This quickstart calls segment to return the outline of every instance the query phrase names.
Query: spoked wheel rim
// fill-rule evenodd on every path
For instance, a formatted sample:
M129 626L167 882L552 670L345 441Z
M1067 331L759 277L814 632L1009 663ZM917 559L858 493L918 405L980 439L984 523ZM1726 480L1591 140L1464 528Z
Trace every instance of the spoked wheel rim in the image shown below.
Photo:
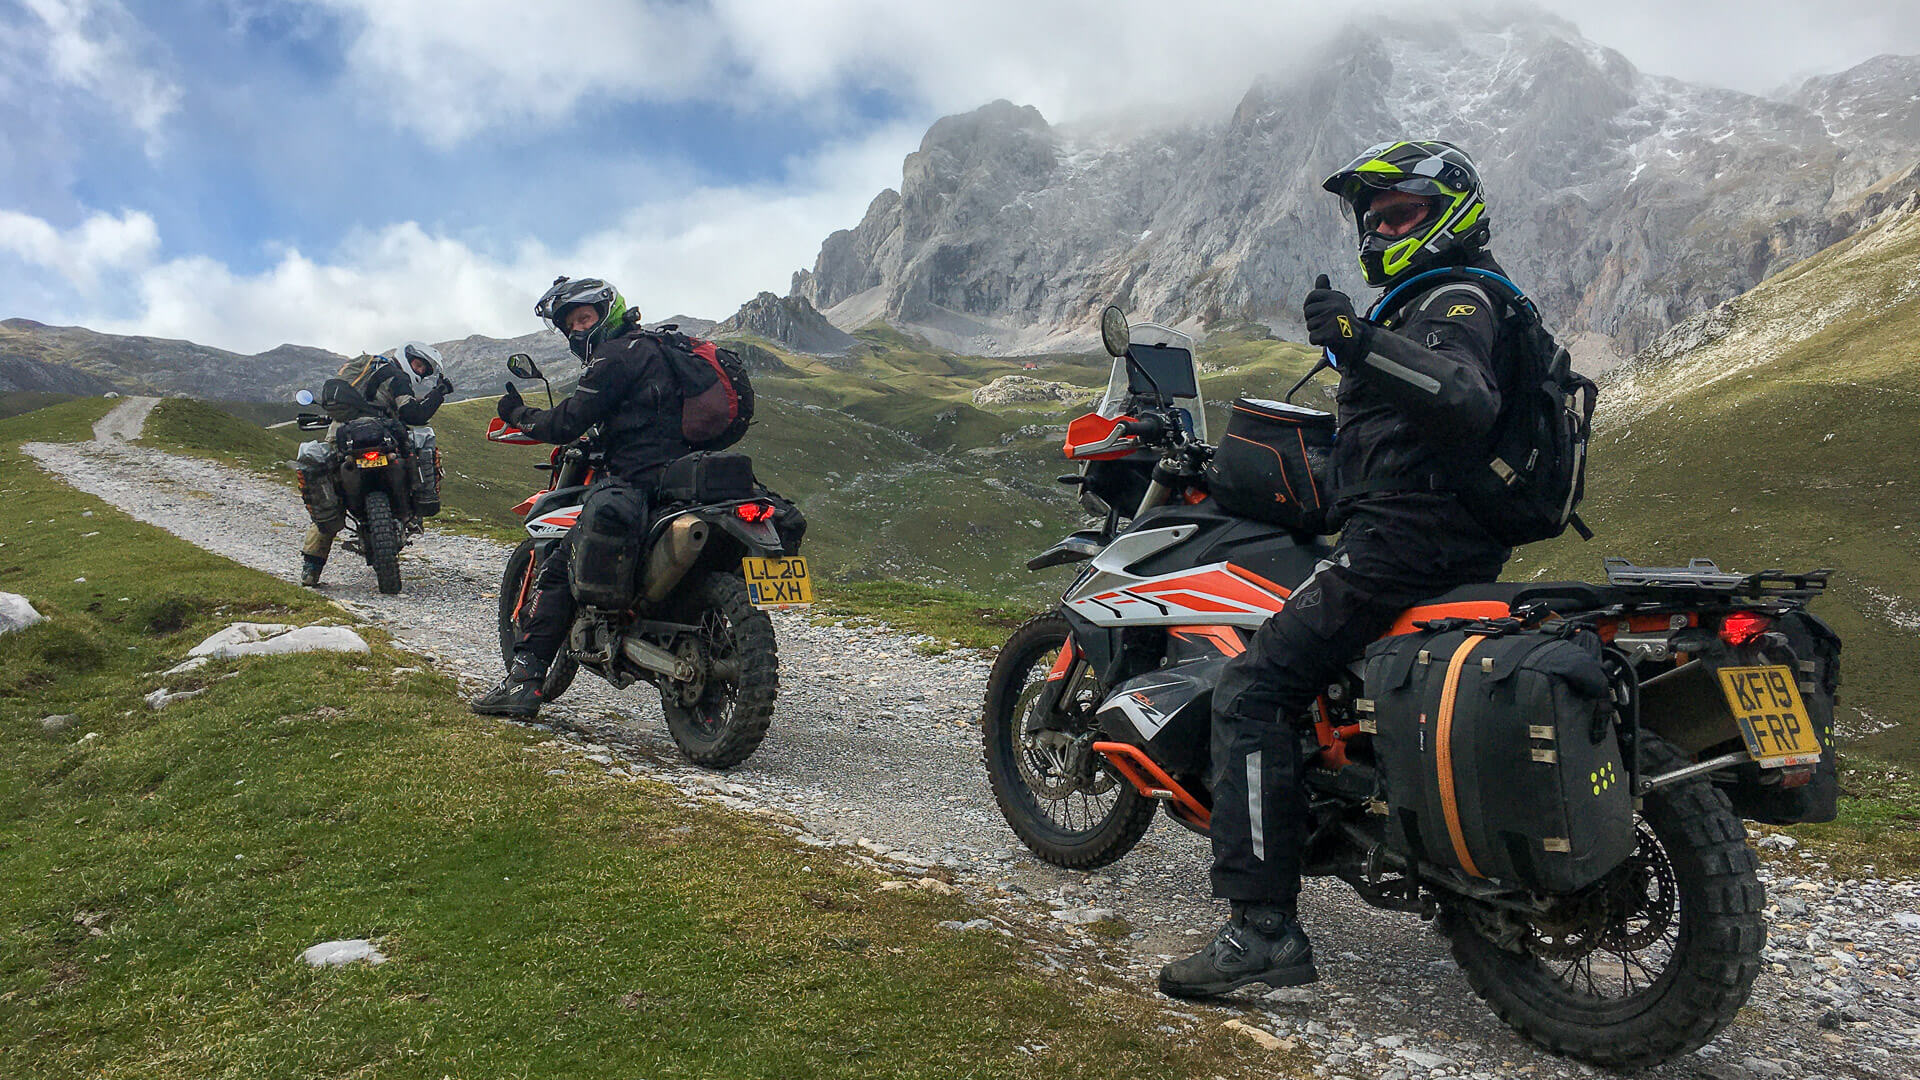
M689 713L690 728L700 737L717 738L732 721L739 697L737 663L738 647L733 625L722 610L708 609L701 614L697 631L682 641L677 652L692 664L695 674L691 680L674 683L671 692L679 705Z
M1694 911L1684 902L1673 860L1655 830L1644 820L1636 821L1637 848L1621 865L1581 894L1560 899L1547 914L1515 919L1520 928L1485 909L1469 909L1468 918L1488 938L1512 937L1519 954L1508 951L1512 970L1532 985L1532 990L1563 1016L1590 1024L1614 1024L1658 1008L1684 961L1693 936Z
M1013 715L1015 727L1015 763L1034 812L1066 838L1094 833L1110 818L1120 798L1122 782L1107 763L1089 749L1098 728L1092 712L1098 701L1098 687L1090 673L1085 672L1063 695L1068 731L1028 731L1028 721L1046 684L1045 676L1057 655L1057 651L1040 655L1028 672L1030 680L1016 700Z

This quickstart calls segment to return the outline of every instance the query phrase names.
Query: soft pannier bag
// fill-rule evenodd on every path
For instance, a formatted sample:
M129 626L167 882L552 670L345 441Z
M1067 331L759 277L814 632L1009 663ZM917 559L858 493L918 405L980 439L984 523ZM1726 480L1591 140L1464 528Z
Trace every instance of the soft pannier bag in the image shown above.
M1386 789L1389 845L1410 859L1549 894L1576 891L1600 879L1634 851L1637 843L1628 775L1617 740L1612 702L1598 638L1586 630L1518 630L1481 624L1458 625L1380 639L1366 651L1362 729L1371 730Z
M344 500L338 477L340 458L328 443L321 441L308 441L300 444L295 461L303 501L314 524L325 526L344 520Z
M724 452L697 452L677 459L668 465L661 478L660 491L662 499L668 502L710 503L752 499L758 494L753 474L752 460L748 455Z
M649 499L647 489L610 480L593 485L587 493L571 541L570 581L573 597L581 604L607 611L625 611L638 595L646 535L649 522Z
M416 511L423 517L433 517L441 510L440 483L442 474L434 429L424 425L410 428L408 433L412 448L414 469L412 498Z
M1215 502L1231 514L1307 533L1325 534L1331 500L1329 459L1335 431L1335 418L1331 414L1282 402L1243 398L1233 401L1226 430L1205 473Z

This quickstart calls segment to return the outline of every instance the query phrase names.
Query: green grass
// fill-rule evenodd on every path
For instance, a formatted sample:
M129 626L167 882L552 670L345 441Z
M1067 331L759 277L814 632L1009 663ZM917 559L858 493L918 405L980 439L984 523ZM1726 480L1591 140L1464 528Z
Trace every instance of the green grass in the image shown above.
M322 598L212 556L57 484L11 447L76 419L33 415L0 422L0 486L12 510L0 528L0 589L27 594L51 621L0 639L0 846L7 856L0 916L0 1075L47 1077L644 1077L1241 1075L1255 1066L1248 1050L1208 1025L1193 1039L1158 1032L1170 1018L1154 1000L1041 975L1029 952L996 934L951 934L934 923L971 914L958 899L874 889L879 876L824 851L800 848L753 819L696 807L665 787L619 781L537 744L541 737L468 716L452 685L371 630L372 655L221 661L186 676L156 676L206 633L238 617L306 623L343 617ZM372 936L391 962L316 972L298 961L301 950L324 939ZM140 698L157 686L205 692L154 712ZM41 717L72 713L72 727L48 733ZM1263 1074L1290 1063L1262 1056Z
M1910 216L1797 265L1735 302L1735 333L1691 354L1613 377L1601 391L1615 400L1596 434L1584 515L1599 535L1591 544L1569 536L1516 554L1510 578L1597 576L1602 555L1626 555L1643 564L1675 565L1699 555L1742 570L1834 568L1833 588L1812 606L1845 640L1840 720L1895 725L1842 747L1910 766L1920 762L1920 636L1912 622L1920 610L1920 443L1920 365L1910 344L1920 333L1920 296L1910 290L1911 268L1920 257L1920 217ZM1854 310L1797 342L1784 337L1807 323L1807 313L1851 299ZM1729 377L1711 378L1735 365L1752 365Z
M0 391L0 419L6 418L75 399L79 395L30 391Z
M269 429L213 403L179 397L162 398L146 420L141 440L144 444L246 467L292 485L295 473L288 464L295 455L300 442L315 436L292 427Z
M898 629L938 639L923 651L933 656L948 650L940 643L975 649L996 649L1016 627L1040 611L1040 606L987 600L974 593L899 582L845 582L821 590L823 598L814 610L816 616L861 623L884 623Z

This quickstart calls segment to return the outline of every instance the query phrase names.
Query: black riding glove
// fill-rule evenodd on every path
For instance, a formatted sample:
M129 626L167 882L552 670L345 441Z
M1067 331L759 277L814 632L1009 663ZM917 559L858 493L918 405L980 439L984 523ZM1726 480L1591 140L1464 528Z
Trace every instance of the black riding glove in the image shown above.
M524 408L524 403L517 389L512 383L507 383L505 389L505 393L499 400L497 414L506 423L518 426L515 419L516 414Z
M1366 355L1375 327L1357 315L1350 297L1346 293L1331 289L1329 276L1323 274L1317 277L1314 289L1309 292L1304 302L1303 311L1310 342L1331 352L1335 362L1343 371Z
M439 392L443 397L451 395L455 389L454 384L442 373L438 378L438 388Z

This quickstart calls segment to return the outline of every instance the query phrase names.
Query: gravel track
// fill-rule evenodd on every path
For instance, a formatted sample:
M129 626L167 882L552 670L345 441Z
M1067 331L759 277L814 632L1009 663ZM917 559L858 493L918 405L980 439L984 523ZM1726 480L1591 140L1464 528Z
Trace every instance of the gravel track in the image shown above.
M1036 943L1052 971L1073 978L1092 957L1091 939L1069 924L1108 908L1137 929L1114 955L1118 975L1147 993L1160 962L1202 944L1225 914L1207 895L1205 842L1163 818L1122 861L1092 876L1060 871L1028 857L998 816L980 762L976 719L989 661L977 656L921 657L910 636L881 629L811 625L803 615L776 614L783 669L781 700L766 741L752 760L722 776L690 768L678 757L650 688L616 692L588 674L542 715L578 767L659 779L741 810L791 823L803 843L844 845L911 880L925 872L952 878L997 921ZM1907 1077L1920 1071L1920 881L1830 881L1816 855L1767 852L1772 894L1770 960L1740 1021L1702 1052L1640 1075L1660 1077ZM1366 909L1342 884L1309 881L1302 916L1313 933L1322 980L1311 988L1239 997L1226 1007L1169 1006L1186 1024L1216 1024L1235 1018L1305 1045L1327 1077L1585 1077L1600 1071L1543 1054L1506 1030L1472 994L1439 937L1417 919ZM117 407L93 444L29 444L26 451L59 478L208 550L291 581L297 577L304 509L292 488L212 463L130 444L151 401ZM431 531L403 553L404 592L382 597L365 562L342 549L328 565L323 591L356 614L377 623L474 690L500 677L493 604L506 545Z

